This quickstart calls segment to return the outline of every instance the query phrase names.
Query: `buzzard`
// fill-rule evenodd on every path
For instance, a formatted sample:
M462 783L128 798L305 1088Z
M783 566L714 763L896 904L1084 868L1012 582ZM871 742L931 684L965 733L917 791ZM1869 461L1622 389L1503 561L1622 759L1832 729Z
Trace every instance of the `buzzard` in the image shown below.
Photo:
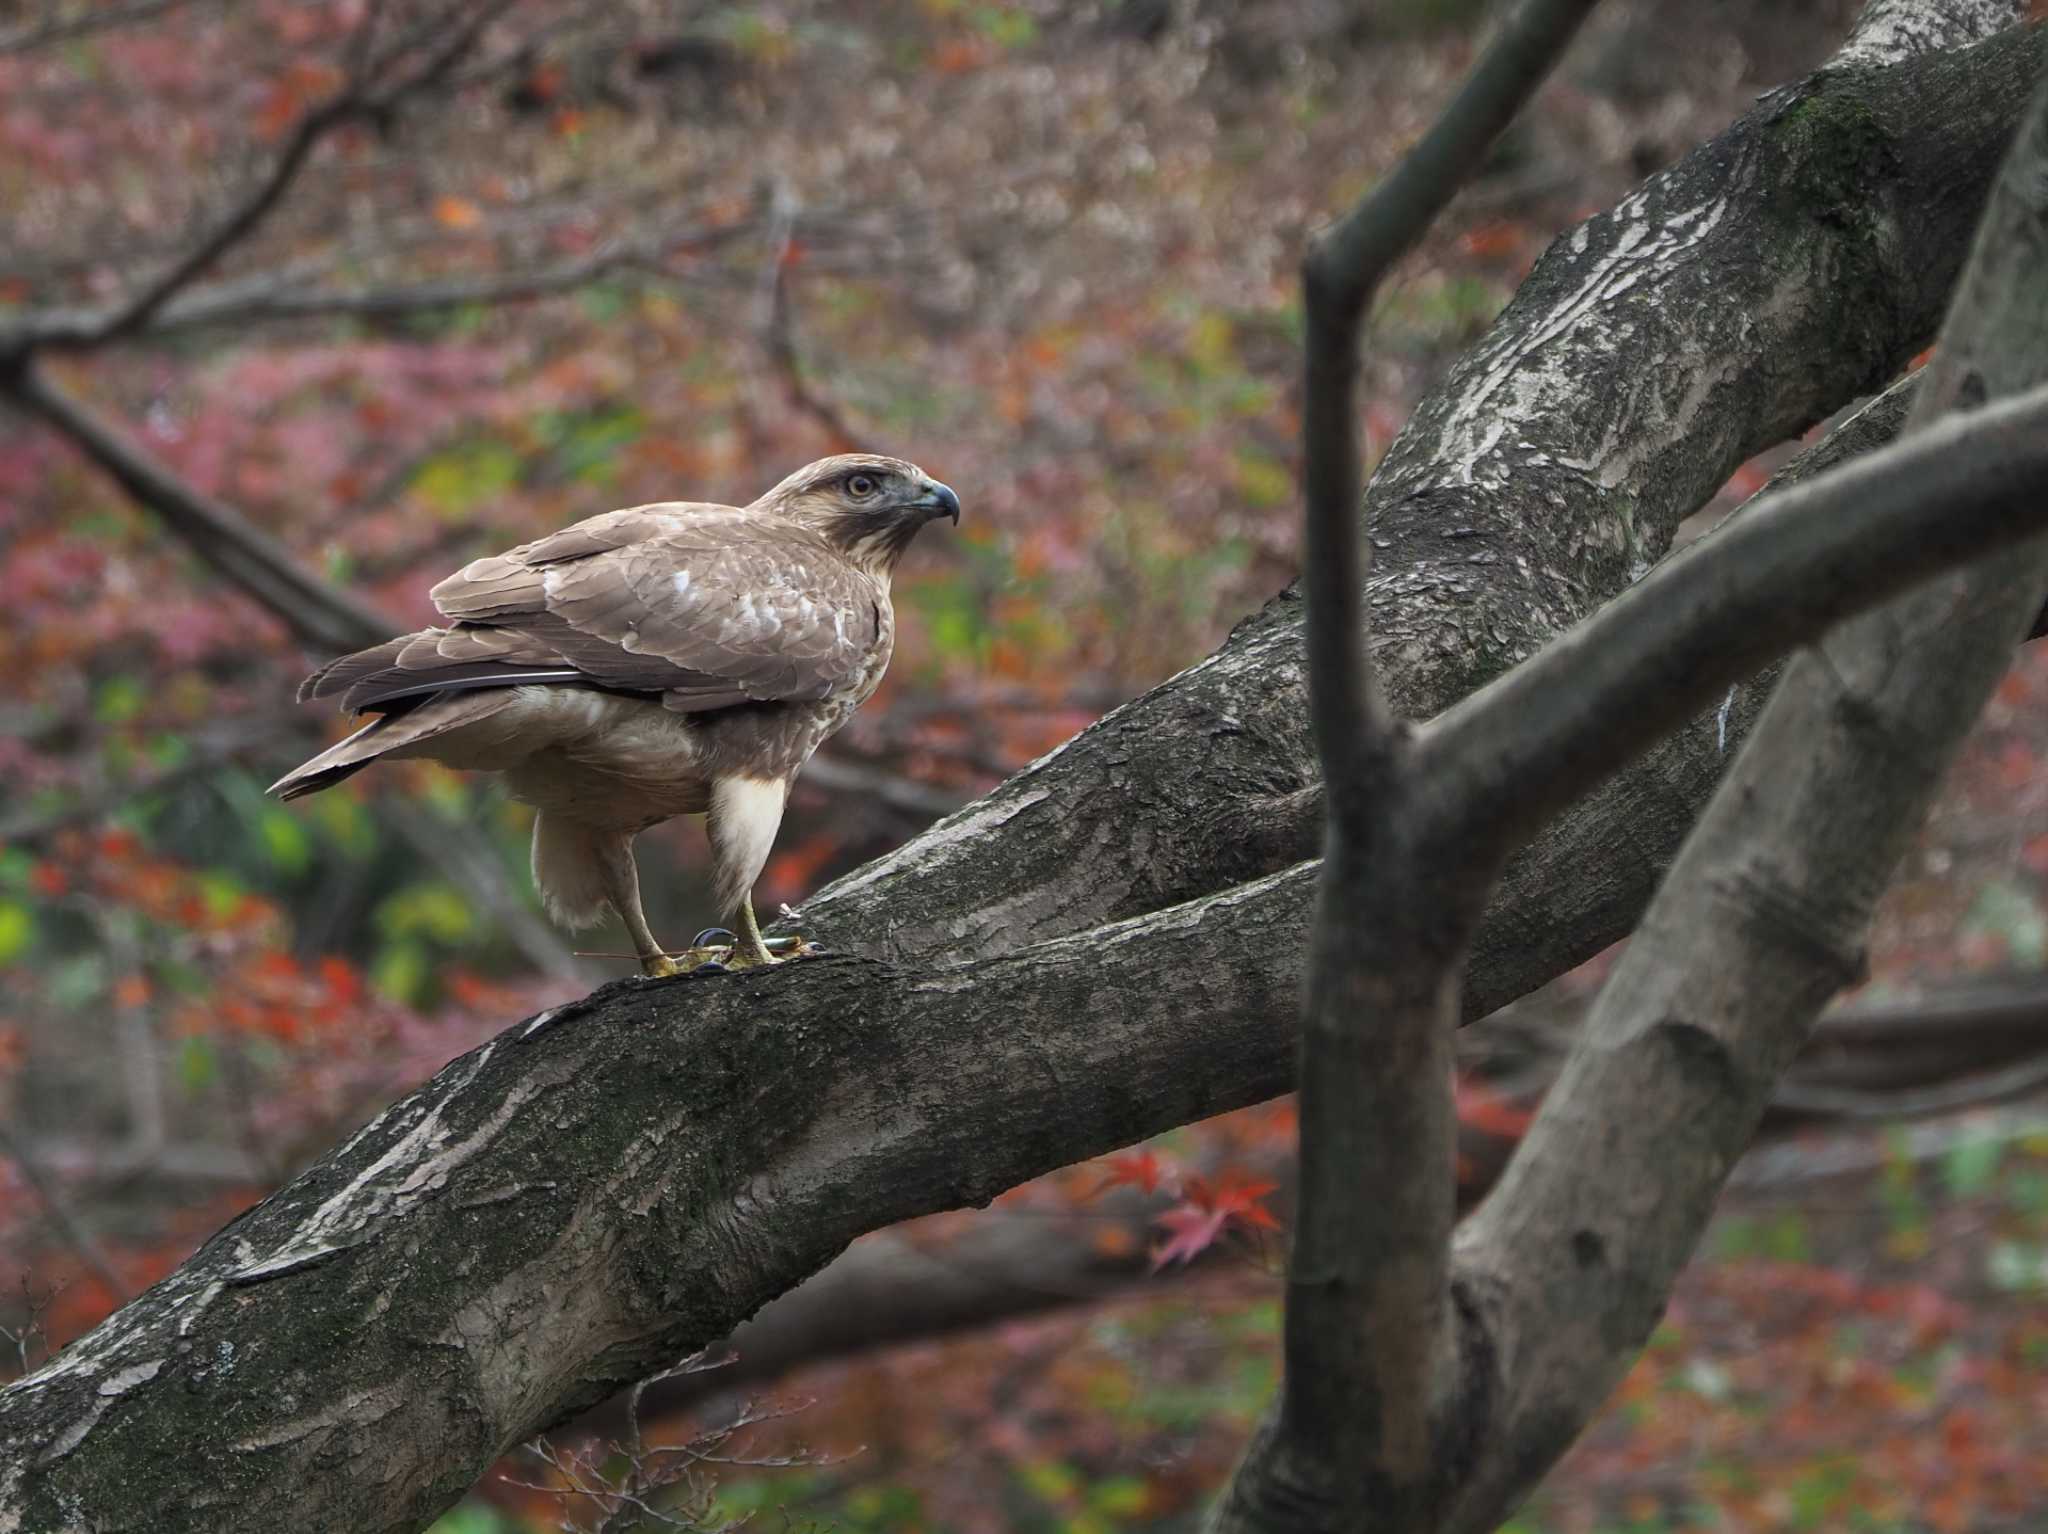
M751 907L751 891L773 843L792 781L812 753L877 689L894 649L891 573L919 529L935 517L960 518L958 495L910 463L871 455L838 455L805 466L744 508L689 502L656 503L602 514L496 556L476 560L431 590L447 622L338 659L305 680L300 700L335 698L347 712L377 716L270 787L284 800L325 789L380 759L428 757L458 768L502 771L513 795L534 806L532 873L550 916L574 928L618 913L649 976L676 974L680 967L652 936L642 910L631 841L643 829L679 814L704 814L720 914L737 928L726 963L738 967L774 963Z

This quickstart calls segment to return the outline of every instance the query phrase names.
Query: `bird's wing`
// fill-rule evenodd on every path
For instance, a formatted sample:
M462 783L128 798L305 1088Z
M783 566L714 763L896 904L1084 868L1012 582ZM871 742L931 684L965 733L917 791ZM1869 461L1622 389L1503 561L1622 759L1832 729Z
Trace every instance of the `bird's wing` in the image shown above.
M453 626L427 630L338 661L307 683L303 696L340 696L355 711L427 692L537 682L578 682L621 691L660 693L670 708L694 712L747 702L823 699L854 677L867 661L880 633L879 592L873 581L806 527L727 507L671 503L605 514L500 555L475 561L433 589L432 598Z

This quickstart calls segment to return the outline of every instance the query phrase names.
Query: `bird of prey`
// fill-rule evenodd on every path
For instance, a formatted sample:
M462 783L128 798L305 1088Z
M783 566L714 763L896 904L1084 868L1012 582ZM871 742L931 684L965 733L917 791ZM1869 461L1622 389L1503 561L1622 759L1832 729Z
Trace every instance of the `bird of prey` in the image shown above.
M810 756L879 686L894 645L891 573L919 529L935 517L960 518L957 493L908 462L871 455L836 455L801 468L745 508L690 502L657 503L602 514L496 556L476 560L431 590L447 622L332 661L300 686L300 700L336 698L346 711L377 717L271 786L285 800L327 788L377 760L428 757L458 768L502 771L514 796L534 806L532 873L550 916L571 928L599 922L607 906L623 920L647 975L673 975L681 968L651 935L641 905L631 841L643 829L679 814L704 814L720 913L737 931L723 962L735 968L775 962L752 911L751 891L773 843L792 781Z

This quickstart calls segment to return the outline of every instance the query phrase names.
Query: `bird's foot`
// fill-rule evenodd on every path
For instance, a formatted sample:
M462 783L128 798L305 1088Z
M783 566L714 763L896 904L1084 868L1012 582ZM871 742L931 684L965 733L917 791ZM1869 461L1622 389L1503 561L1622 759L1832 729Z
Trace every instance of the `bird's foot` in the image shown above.
M674 956L678 972L740 970L780 964L792 958L823 954L825 950L800 936L780 936L761 939L750 945L745 937L723 928L710 928L698 933L689 947Z
M657 954L643 957L641 961L645 975L650 978L668 978L685 972L685 967L677 962L676 958L667 954Z

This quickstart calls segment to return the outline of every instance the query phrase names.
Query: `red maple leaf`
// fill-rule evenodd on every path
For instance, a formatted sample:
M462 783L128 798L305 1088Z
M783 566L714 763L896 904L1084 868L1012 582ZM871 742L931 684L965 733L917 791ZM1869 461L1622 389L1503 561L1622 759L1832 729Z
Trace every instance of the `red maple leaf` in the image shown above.
M1278 1187L1273 1181L1246 1178L1236 1173L1225 1173L1215 1186L1200 1178L1189 1179L1184 1200L1154 1218L1170 1234L1168 1239L1154 1248L1152 1255L1154 1272L1174 1261L1188 1262L1215 1243L1234 1222L1250 1229L1279 1230L1278 1220L1262 1201Z
M1156 1223L1171 1233L1169 1239L1153 1248L1152 1267L1155 1272L1172 1262L1189 1262L1213 1244L1221 1234L1229 1218L1226 1212L1214 1209L1204 1209L1192 1203L1184 1202L1156 1215Z
M1086 1195L1090 1201L1117 1186L1133 1186L1148 1194L1155 1193L1171 1169L1167 1162L1154 1151L1144 1150L1109 1158L1106 1178Z

